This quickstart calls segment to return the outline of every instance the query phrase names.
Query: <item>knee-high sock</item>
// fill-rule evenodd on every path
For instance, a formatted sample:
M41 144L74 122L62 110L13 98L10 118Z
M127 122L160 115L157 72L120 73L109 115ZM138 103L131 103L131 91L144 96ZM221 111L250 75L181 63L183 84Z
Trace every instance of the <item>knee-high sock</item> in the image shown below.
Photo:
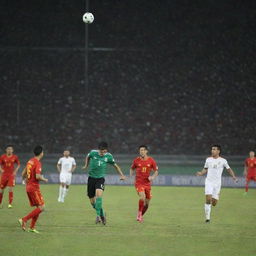
M97 216L101 216L102 202L102 198L100 197L98 198L96 198L95 208L96 210Z
M210 219L211 208L211 204L205 204L205 208L204 206L205 210L205 215L206 219Z
M249 184L247 182L245 186L245 191L248 192Z
M147 210L149 206L148 204L145 204L142 211L142 215L144 215Z
M9 204L12 204L13 198L13 192L9 192Z
M3 193L0 193L0 205L2 203Z
M32 211L26 216L21 219L26 222L30 219L40 214L42 211L40 208L37 208Z
M39 216L39 213L38 215L34 216L31 221L30 228L33 229L34 229L36 223Z
M61 200L62 199L63 189L63 188L60 184L59 191L59 198L57 199Z
M139 207L138 211L141 212L143 211L144 205L144 201L145 200L141 199L139 201Z
M65 198L68 192L68 188L64 187L63 192L63 200Z

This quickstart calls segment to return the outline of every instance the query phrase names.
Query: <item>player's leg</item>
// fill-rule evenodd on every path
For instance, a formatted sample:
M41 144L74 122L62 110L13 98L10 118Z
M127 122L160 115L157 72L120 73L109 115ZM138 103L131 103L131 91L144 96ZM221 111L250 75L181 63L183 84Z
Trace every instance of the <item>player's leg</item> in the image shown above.
M15 176L13 175L9 177L7 187L8 185L9 193L9 203L8 208L12 208L12 204L14 196L13 192L13 188L15 185Z
M97 216L99 216L101 220L104 225L106 224L106 215L103 208L103 194L105 187L104 182L105 184L105 180L104 178L101 178L97 179L95 186L96 189L95 192L96 197L95 206Z
M210 220L211 208L212 200L212 196L214 187L212 183L206 181L205 184L205 206L204 204L205 216L206 222L209 222Z
M219 199L221 189L221 185L220 184L216 184L213 189L212 196L212 206L216 206Z
M249 185L251 179L252 178L248 176L246 177L245 186L245 193L244 194L246 195L248 193Z
M36 223L40 214L45 210L45 205L40 205L36 208L40 210L37 210L38 214L37 215L35 214L32 218L30 225L30 227L29 231L32 232L39 233L35 228Z
M0 209L3 208L2 200L3 200L4 191L8 183L8 178L6 176L2 175L1 179L0 188Z
M60 180L59 193L58 202L64 202L64 193L65 179L65 175L62 173L60 173Z
M95 209L96 200L95 195L96 187L95 189L96 179L89 177L88 176L87 187L87 195L90 201L92 207Z
M67 195L69 188L69 187L71 183L71 179L72 175L70 174L66 174L66 178L64 186L63 198L63 202L64 200Z
M34 229L36 221L37 221L39 214L43 211L44 211L45 206L44 205L44 201L42 195L40 191L35 191L31 192L27 192L28 197L31 206L36 206L36 209L32 210L29 214L18 220L21 226L24 231L26 230L26 224L28 220L32 219L31 223L30 228Z
M145 190L145 198L146 196L144 206L142 211L142 215L144 215L148 209L151 198L152 197L151 190L150 188L146 189Z
M145 190L143 186L137 186L136 189L139 197L138 208L137 221L142 222L143 220L142 215L143 209L145 205L146 197Z

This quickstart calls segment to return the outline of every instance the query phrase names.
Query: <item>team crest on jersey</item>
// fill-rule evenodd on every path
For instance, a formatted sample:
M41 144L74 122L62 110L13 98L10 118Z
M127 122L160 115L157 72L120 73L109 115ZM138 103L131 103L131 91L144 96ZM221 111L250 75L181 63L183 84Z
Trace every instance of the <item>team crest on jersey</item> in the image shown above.
M139 168L141 165L142 164L138 164Z
M149 167L150 167L150 164L146 165Z
M108 160L108 158L106 156L104 160L106 163Z
M94 159L98 159L95 157L94 155Z

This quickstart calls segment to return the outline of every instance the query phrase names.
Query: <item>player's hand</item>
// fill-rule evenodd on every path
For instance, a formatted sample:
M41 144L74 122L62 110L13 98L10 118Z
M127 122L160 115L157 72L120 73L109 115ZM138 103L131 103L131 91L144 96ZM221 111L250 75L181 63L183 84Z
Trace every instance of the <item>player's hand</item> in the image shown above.
M44 182L46 182L47 184L48 180L49 179L44 178Z
M87 167L86 166L82 166L82 169L86 170Z
M197 173L196 171L196 176L202 176L202 174L199 170Z
M126 180L126 176L122 175L120 176L120 180Z
M152 176L149 176L148 179L151 183L154 179Z
M233 177L234 182L237 183L238 183L238 179L235 177Z

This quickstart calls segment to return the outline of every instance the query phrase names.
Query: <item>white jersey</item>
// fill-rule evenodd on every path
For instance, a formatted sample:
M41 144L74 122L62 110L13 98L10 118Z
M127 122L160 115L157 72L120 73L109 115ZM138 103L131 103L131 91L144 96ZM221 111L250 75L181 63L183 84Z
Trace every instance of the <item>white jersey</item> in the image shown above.
M210 157L209 156L206 160L204 167L206 169L208 169L207 173L206 182L209 182L217 184L221 184L221 178L224 168L229 169L230 169L230 165L229 167L227 160L221 157L216 158Z
M61 165L61 173L72 173L70 172L71 170L73 165L76 165L75 159L72 157L63 157L59 159L58 164Z

